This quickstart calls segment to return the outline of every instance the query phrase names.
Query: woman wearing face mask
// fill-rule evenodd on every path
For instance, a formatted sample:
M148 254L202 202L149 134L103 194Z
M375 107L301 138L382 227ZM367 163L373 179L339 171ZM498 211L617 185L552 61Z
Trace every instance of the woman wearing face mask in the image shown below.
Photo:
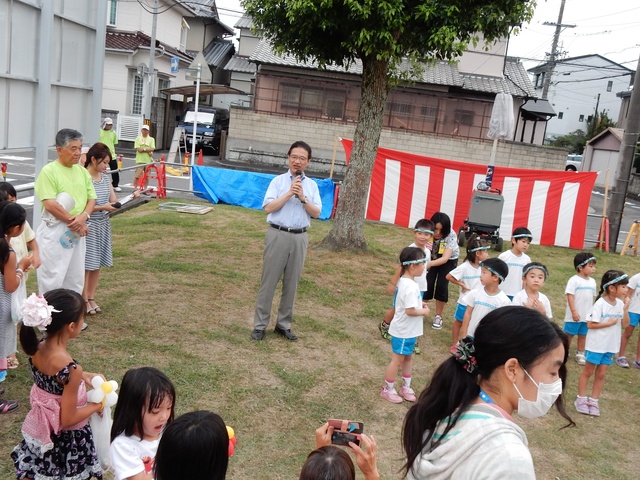
M475 332L475 337L466 337L451 348L452 356L439 366L430 383L407 413L403 428L403 446L408 458L403 468L408 480L427 479L461 479L476 478L489 479L518 478L518 480L535 479L533 462L527 446L526 434L514 421L511 415L515 410L522 417L533 418L545 415L553 404L570 425L575 425L564 409L563 391L566 377L568 342L566 334L538 311L519 306L508 306L494 310L483 318Z

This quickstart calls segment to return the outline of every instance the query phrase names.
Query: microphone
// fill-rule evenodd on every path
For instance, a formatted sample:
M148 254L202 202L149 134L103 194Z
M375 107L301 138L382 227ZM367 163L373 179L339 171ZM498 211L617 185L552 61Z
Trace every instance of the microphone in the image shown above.
M301 177L303 172L302 171L298 169L297 171L296 169L295 176L297 177ZM297 198L299 198L297 194L294 196Z

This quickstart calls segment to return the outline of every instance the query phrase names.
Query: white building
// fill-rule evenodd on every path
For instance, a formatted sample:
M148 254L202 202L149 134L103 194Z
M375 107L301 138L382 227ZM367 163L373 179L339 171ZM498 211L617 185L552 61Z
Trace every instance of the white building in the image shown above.
M175 115L183 110L182 106L176 107L176 112L150 110L150 98L165 98L162 89L190 85L194 83L185 70L190 65L197 53L202 52L212 73L213 82L228 82L228 74L221 69L234 52L233 43L222 38L233 35L233 30L220 22L214 0L177 1L173 0L159 0L155 26L156 34L155 54L153 60L153 72L150 71L151 57L151 41L154 17L152 2L145 3L108 0L108 8L103 92L102 115L114 118L119 139L132 140L138 133L143 119L151 119L152 131L158 144L166 143L165 138L175 122ZM178 58L180 72L171 73L171 58ZM181 95L173 95L172 100L182 102L187 100Z
M54 142L56 132L63 128L73 128L85 133L88 141L97 139L99 126L105 30L106 0L60 0L54 1L16 0L0 0L0 30L3 40L0 52L0 151L10 149L35 149L38 164L43 166L47 159L47 150Z
M588 122L592 120L597 108L598 113L606 112L610 119L617 121L620 110L620 99L615 95L621 91L628 90L633 70L616 63L600 55L594 54L560 60L556 61L549 88L548 99L557 115L548 121L546 138L550 139L578 130L587 131ZM528 71L532 73L537 95L541 96L548 64L544 63Z

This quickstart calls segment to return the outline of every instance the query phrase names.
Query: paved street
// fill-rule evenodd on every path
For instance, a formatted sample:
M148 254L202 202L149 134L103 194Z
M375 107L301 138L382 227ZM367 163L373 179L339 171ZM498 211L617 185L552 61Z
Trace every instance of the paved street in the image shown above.
M17 187L22 186L27 190L18 192L19 202L28 210L28 219L32 220L33 194L33 177L35 165L35 160L26 153L0 154L0 162L7 162L7 180ZM601 219L596 216L602 214L603 201L604 197L603 191L594 190L591 197L585 242L585 247L593 247L597 241ZM218 157L204 156L204 164L222 168L239 169L272 173L281 173L282 169L271 167L264 167L253 164L242 164L226 161L221 161ZM625 205L625 211L620 234L618 240L618 245L621 247L625 240L630 227L634 220L640 220L640 202L631 198ZM178 177L167 175L168 196L186 199L193 198L193 194L181 191L190 189L190 177ZM133 191L131 184L133 177L133 169L121 172L121 186L124 190L117 195L122 197ZM124 154L123 166L126 168L134 165L133 152ZM55 158L55 151L51 150L49 158ZM178 171L180 167L174 166ZM149 184L153 185L153 181Z

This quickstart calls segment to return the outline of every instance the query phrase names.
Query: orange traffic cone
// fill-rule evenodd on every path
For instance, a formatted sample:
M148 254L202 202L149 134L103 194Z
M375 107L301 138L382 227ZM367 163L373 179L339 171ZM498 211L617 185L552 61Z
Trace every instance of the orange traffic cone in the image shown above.
M203 153L202 149L200 149L197 161L197 165L199 166L203 166Z

